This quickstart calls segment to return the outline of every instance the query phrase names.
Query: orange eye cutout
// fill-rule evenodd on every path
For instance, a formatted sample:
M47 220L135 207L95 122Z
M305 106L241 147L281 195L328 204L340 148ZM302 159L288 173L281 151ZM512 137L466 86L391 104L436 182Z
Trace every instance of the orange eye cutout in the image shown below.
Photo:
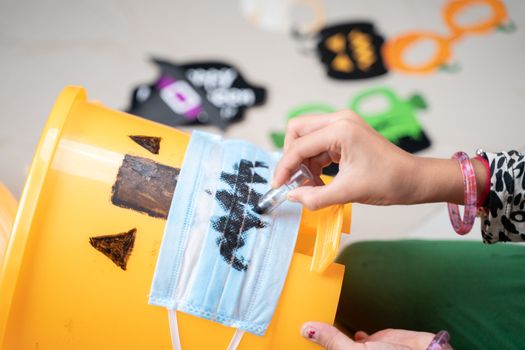
M507 19L507 14L505 6L501 0L462 0L460 1L452 1L446 5L443 11L443 15L444 19L454 36L461 36L465 34L480 34L491 30L504 23ZM491 14L488 18L468 25L460 25L456 20L457 15L471 7L477 5L481 5L489 7Z
M393 39L387 42L383 47L383 57L387 66L391 69L401 71L408 73L414 73L423 74L430 73L444 64L451 58L451 49L450 40L441 36L440 35L428 32L419 32L417 33L410 33ZM430 40L434 42L437 48L434 56L422 64L418 65L414 65L407 63L404 57L405 51L417 42L423 40Z
M399 36L385 43L383 50L383 54L386 65L391 69L401 71L407 73L426 74L432 72L448 62L451 56L451 47L452 43L466 34L477 34L484 33L504 23L507 19L507 14L505 6L501 0L450 0L443 10L444 20L451 33L448 36L444 36L429 32L413 32ZM437 50L433 57L428 60L424 63L419 65L407 63L404 56L406 50L417 42L423 40L431 40L436 44ZM488 6L492 13L488 18L466 25L462 25L457 22L457 16L472 7L477 5Z

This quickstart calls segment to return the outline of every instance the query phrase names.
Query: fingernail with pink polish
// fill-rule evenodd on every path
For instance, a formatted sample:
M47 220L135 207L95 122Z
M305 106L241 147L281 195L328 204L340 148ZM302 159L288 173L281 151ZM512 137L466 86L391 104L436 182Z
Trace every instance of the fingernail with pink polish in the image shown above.
M313 340L317 339L318 335L318 331L314 328L310 326L304 326L302 330L302 335L303 337L308 339Z

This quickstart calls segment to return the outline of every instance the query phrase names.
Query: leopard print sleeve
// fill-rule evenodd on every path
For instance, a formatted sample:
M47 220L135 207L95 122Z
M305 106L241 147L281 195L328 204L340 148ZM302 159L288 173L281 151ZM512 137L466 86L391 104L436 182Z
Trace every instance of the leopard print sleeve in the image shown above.
M524 155L513 150L508 152L490 153L484 154L490 165L490 191L486 205L486 210L482 215L482 222L481 229L484 243L508 242L506 241L525 242L525 177L524 173L525 163Z

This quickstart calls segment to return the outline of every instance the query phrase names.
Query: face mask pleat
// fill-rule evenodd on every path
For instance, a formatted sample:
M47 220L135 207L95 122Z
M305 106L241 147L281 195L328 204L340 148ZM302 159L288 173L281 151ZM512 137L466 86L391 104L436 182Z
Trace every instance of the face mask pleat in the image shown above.
M195 188L196 197L194 214L189 229L189 235L193 239L189 239L185 248L185 255L179 283L180 288L180 292L177 297L181 300L190 301L190 297L194 291L191 287L195 285L202 285L208 282L202 279L207 277L207 274L194 274L197 264L203 263L211 257L204 254L208 248L206 245L211 240L209 236L214 234L211 229L211 223L209 219L212 215L215 201L214 196L218 183L210 180L217 176L220 172L222 168L222 150L218 147L211 147L209 152L215 155L206 159L205 166L199 168L202 173L201 182Z

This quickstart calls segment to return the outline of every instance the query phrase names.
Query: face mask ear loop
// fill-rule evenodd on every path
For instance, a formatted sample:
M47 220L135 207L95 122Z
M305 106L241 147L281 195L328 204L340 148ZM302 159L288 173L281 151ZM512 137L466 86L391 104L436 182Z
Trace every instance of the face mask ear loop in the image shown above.
M172 349L175 350L182 350L182 348L180 342L180 338L177 319L176 310L172 310L168 309L169 323L171 337L172 345Z
M228 347L227 350L236 350L238 347L241 341L243 334L244 336L244 331L240 330L241 329L236 329L236 331L232 338Z

